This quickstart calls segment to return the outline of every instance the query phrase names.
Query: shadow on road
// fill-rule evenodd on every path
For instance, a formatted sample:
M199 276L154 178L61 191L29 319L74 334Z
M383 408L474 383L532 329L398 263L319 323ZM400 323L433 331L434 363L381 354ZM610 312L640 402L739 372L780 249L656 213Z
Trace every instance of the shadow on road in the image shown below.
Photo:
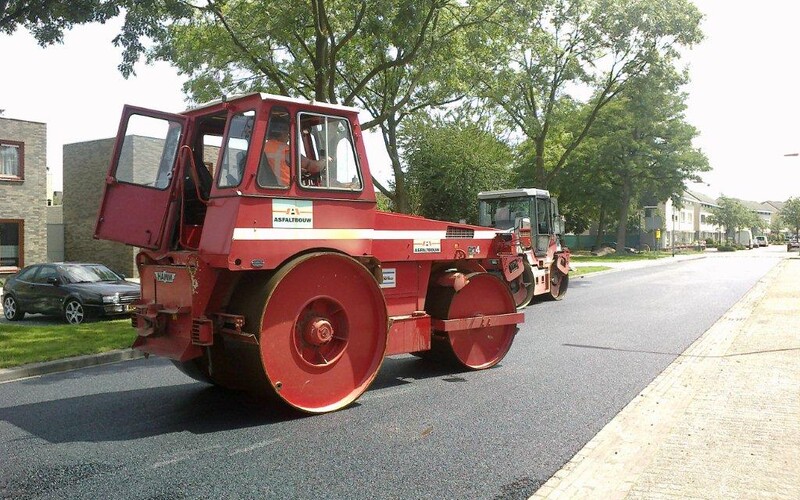
M226 390L199 383L186 383L150 388L102 393L22 405L0 409L0 418L50 443L126 441L179 432L201 434L274 424L309 417L265 398L260 398L244 393ZM441 378L448 382L465 382L458 369L407 356L402 358L386 359L379 373L368 392L379 391L429 378ZM25 381L26 385L56 384L65 379L80 379L86 372L79 370L52 377L41 377ZM132 367L133 363L123 363L112 367L97 367L104 370L125 370L132 368L134 372L141 372L142 366ZM157 367L163 369L163 363Z

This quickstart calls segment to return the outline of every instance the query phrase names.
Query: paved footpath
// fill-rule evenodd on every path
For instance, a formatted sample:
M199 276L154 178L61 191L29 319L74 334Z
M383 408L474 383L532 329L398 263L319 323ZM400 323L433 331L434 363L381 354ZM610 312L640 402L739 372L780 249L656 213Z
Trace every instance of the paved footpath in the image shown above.
M730 498L800 498L800 258L785 259L756 284L744 297L633 400L531 498L664 499L689 498L725 499Z

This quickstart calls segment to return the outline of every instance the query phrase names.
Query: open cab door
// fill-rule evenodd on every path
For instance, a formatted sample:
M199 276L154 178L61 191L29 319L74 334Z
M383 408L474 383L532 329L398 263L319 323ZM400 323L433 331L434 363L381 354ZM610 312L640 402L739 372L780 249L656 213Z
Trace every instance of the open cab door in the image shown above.
M166 251L171 238L176 204L175 192L179 173L178 160L180 148L185 140L188 117L129 106L125 105L118 133L99 211L94 234L95 238L113 241L148 249Z

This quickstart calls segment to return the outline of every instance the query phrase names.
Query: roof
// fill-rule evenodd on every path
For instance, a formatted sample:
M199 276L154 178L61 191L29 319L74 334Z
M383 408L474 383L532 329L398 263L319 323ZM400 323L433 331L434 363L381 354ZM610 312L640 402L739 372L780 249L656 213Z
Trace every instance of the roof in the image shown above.
M686 190L685 192L693 197L698 201L705 204L712 206L717 207L719 206L716 200L709 196L699 192L695 191Z
M251 93L247 94L239 94L231 96L223 96L222 98L200 104L185 111L195 111L222 103L236 100L255 95L259 95L262 100L269 100L296 104L320 106L325 108L358 113L362 111L359 108L337 104L303 99L265 93Z
M758 212L764 212L773 213L775 210L771 207L760 202L753 201L747 200L738 200L740 203L750 210Z
M786 202L784 201L766 201L762 204L767 205L775 209L776 211L780 211L784 206Z
M478 199L484 199L510 198L523 197L532 197L539 196L550 197L549 191L536 188L518 188L512 189L486 191L478 192Z

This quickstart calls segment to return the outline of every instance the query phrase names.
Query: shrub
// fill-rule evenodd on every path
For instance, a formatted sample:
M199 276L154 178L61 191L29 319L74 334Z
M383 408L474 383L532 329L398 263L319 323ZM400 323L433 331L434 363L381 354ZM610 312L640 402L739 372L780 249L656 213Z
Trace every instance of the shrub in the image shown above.
M721 245L716 248L720 252L732 252L737 250L737 248L733 246L729 245Z

